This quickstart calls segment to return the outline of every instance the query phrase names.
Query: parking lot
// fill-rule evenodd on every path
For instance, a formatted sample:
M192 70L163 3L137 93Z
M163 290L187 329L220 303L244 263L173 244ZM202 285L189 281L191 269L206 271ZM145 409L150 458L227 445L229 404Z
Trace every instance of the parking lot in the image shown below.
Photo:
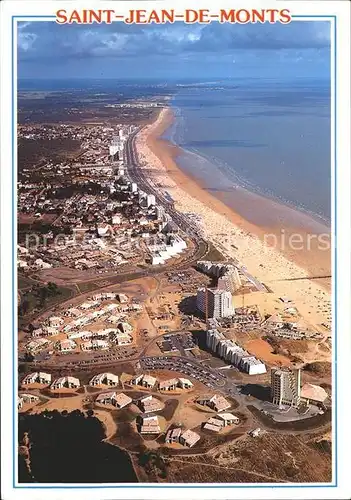
M226 381L226 376L223 374L214 370L210 370L204 367L200 364L180 357L166 357L156 357L142 358L140 362L142 369L154 370L161 369L175 371L185 374L211 388L216 389L225 385Z
M164 335L162 340L158 341L157 344L162 353L175 352L180 352L181 356L186 356L186 352L196 347L196 343L194 341L192 334L188 332L184 333L179 333Z

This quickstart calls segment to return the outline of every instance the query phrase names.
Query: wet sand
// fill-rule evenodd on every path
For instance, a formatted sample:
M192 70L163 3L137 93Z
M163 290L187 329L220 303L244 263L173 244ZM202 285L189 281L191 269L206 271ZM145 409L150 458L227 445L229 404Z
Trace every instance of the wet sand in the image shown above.
M305 315L314 323L330 322L330 279L308 279L309 277L330 276L330 250L318 249L318 237L325 239L327 247L329 229L307 215L263 197L242 189L211 193L201 182L180 170L175 161L181 149L160 137L174 120L173 112L169 107L161 111L156 121L143 129L138 135L136 143L141 165L149 170L150 179L160 190L168 192L174 200L176 208L182 212L193 212L201 215L207 238L215 243L221 251L224 247L228 257L236 257L255 275L270 287L277 295L288 295ZM292 249L288 239L295 234L293 242L296 249Z

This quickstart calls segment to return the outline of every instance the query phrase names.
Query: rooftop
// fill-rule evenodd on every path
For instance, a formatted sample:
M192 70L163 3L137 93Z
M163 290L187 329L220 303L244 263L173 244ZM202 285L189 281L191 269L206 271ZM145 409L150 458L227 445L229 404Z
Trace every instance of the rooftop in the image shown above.
M300 396L301 394L301 398L315 400L313 401L323 402L328 398L328 394L327 393L322 387L308 383L306 383L302 386Z

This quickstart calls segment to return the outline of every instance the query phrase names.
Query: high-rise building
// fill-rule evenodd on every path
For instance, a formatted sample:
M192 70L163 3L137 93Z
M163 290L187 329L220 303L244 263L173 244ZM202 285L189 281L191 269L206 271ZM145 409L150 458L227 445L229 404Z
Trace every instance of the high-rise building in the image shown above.
M197 292L197 308L204 314L206 314L206 292L207 294L207 314L208 318L219 318L231 316L234 314L234 309L232 305L232 294L228 291L224 290L214 289L199 288Z
M152 206L150 205L155 205L156 203L155 196L151 194L148 194L147 197L147 207Z
M164 215L165 213L163 207L159 205L156 205L156 216L158 220L162 220L164 219Z
M251 355L246 351L230 339L226 339L223 333L220 332L216 329L208 329L206 336L206 345L208 349L226 361L250 375L266 374L266 368L263 362Z
M271 396L273 404L282 405L298 406L300 402L300 394L301 376L300 369L278 368L272 368L271 373Z
M197 264L198 269L211 276L218 278L217 288L229 291L233 293L237 290L242 286L241 279L238 269L235 265L228 263L222 263L207 261L199 261Z
M212 330L207 330L206 343L207 347L213 352L217 352L217 348L221 340L225 340L225 336L222 333L215 329L210 329Z

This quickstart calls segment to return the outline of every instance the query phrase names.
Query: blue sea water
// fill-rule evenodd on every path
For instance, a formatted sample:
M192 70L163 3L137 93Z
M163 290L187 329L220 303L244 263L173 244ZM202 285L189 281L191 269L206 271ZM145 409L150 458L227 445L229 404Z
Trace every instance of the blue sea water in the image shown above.
M19 80L19 91L36 90L62 91L75 103L82 101L82 92L99 100L116 99L117 94L121 99L148 98L155 95L173 95L171 101L176 117L175 123L163 136L181 147L183 152L176 159L181 169L199 180L204 187L230 206L237 209L242 188L278 201L311 215L318 221L329 225L331 218L331 125L330 80L295 78L292 82L283 76L278 80L237 78L210 82L190 80L166 82L155 80L51 80ZM257 218L257 205L251 209Z
M180 146L185 151L175 159L182 170L200 180L206 189L216 192L229 192L239 186L281 202L308 213L318 220L329 224L331 217L331 154L330 81L299 79L292 81L251 80L212 82L208 84L188 86L179 86L172 102L176 117L175 123L166 132L163 137Z

